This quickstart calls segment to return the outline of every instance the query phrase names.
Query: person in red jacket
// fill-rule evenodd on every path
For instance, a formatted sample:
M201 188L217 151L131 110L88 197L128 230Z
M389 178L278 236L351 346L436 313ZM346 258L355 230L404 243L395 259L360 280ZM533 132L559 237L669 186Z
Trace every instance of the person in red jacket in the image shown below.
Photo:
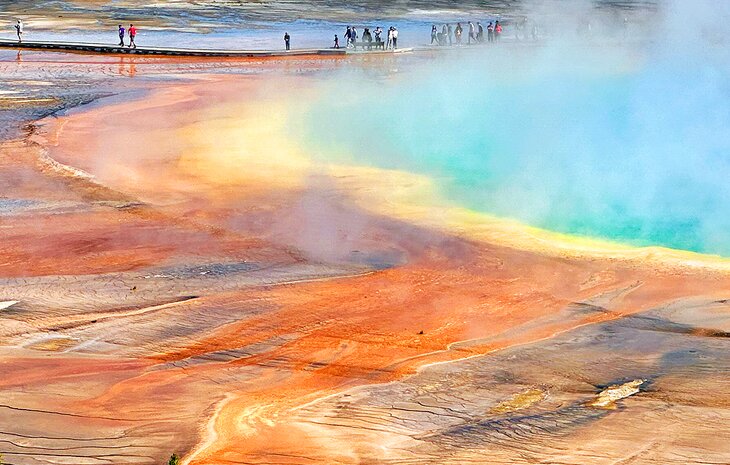
M130 48L134 48L136 49L135 39L137 32L137 30L131 23L128 30L128 32L130 40L129 46Z

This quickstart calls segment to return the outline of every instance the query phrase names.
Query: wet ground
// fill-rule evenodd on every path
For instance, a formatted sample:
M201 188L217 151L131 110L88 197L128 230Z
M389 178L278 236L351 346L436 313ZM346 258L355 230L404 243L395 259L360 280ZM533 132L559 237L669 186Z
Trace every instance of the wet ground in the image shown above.
M540 35L572 34L582 17L567 13L559 0L535 3L518 0L472 0L455 4L449 1L407 1L386 3L373 1L351 3L330 1L311 2L295 1L197 1L193 2L172 0L149 3L132 0L102 3L90 1L21 1L12 2L0 11L1 38L15 38L13 25L19 17L25 22L26 39L92 42L118 44L117 25L133 23L139 30L137 42L143 45L198 48L282 49L284 32L290 32L293 48L322 48L332 46L334 33L343 41L346 26L355 25L362 32L362 28L379 26L386 30L390 25L398 26L400 46L411 47L429 44L431 25L461 22L465 27L467 21L488 21L501 20L505 28L505 37L513 38L511 22L526 15L539 24ZM623 17L630 18L630 30L638 33L648 14L658 8L655 1L634 0L622 1L600 0L592 2L594 19L593 29L609 33L623 30Z
M305 431L325 437L342 436L341 448L380 463L515 463L608 464L726 463L730 453L730 434L724 428L730 417L730 399L722 381L730 374L728 302L724 301L690 299L604 323L572 330L549 340L459 362L426 367L419 374L401 382L349 391L299 410L297 421ZM634 388L597 403L602 393L630 385ZM571 313L606 312L605 308L589 305L572 308ZM379 444L388 443L390 452L385 458Z
M145 99L104 98L78 112L38 122L31 135L4 143L0 152L0 322L0 410L0 451L8 464L162 463L175 451L188 463L566 463L727 463L727 408L728 274L721 265L664 261L665 252L567 255L559 246L534 251L509 243L470 232L499 227L493 223L435 226L445 211L433 210L426 225L399 208L397 192L418 188L420 180L402 173L316 165L279 137L276 114L291 94L269 94L266 69L292 73L278 83L301 98L314 91L320 66L339 66L339 60L264 62L255 74L210 74L211 63L138 61L139 79L116 73L120 63L81 59L69 70L46 59L27 62L50 75L89 72L98 83L130 81L129 90ZM172 69L195 70L188 80L157 80Z

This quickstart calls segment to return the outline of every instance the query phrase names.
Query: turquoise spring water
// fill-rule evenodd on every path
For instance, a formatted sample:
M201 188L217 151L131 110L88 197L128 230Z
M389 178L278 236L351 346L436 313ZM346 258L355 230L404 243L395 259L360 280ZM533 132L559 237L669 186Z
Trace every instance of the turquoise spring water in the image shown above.
M530 49L505 48L453 55L379 80L354 74L339 76L328 84L328 96L317 101L295 126L308 150L327 159L397 169L429 175L448 199L471 209L513 219L550 230L642 246L653 245L730 256L730 70L727 44L712 46L698 43L650 43L623 47L604 44L574 47L564 44Z

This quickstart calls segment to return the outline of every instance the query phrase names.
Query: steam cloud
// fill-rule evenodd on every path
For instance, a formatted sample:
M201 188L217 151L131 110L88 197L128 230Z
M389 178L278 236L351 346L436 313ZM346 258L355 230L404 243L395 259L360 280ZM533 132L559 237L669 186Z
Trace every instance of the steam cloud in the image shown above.
M424 173L435 177L447 198L471 208L562 232L606 238L638 245L658 245L730 256L730 44L723 30L730 18L730 3L703 1L677 1L661 4L640 29L632 21L631 37L623 39L620 20L603 28L594 27L591 37L576 33L587 20L606 25L598 18L585 17L591 10L581 7L576 17L560 16L557 24L551 20L550 37L535 45L496 46L445 54L440 59L424 61L417 69L378 79L355 72L336 76L324 85L334 90L314 103L295 126L308 151L339 160Z

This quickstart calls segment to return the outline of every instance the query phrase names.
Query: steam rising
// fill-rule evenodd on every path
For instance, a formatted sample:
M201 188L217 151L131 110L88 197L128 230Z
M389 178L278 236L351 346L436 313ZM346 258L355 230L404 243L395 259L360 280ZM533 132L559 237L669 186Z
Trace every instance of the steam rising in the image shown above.
M433 176L447 198L473 209L512 218L552 230L642 245L658 245L730 256L730 45L721 31L730 16L730 5L723 2L679 2L663 5L641 35L623 39L616 28L606 27L606 35L575 36L576 24L587 19L560 17L564 33L532 45L487 47L448 54L420 65L417 70L394 74L381 80L351 72L325 84L330 92L313 104L296 126L307 150L330 159L408 170Z

